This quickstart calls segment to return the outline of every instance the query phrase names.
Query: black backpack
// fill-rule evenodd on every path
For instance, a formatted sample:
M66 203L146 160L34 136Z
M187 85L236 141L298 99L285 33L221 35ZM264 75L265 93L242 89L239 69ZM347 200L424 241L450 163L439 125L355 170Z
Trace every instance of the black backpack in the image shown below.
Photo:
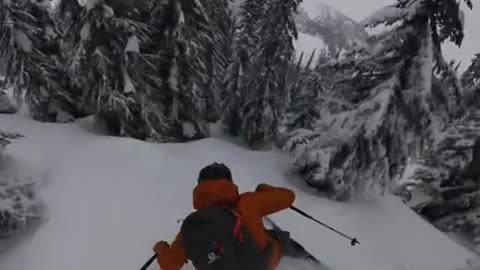
M226 207L212 206L211 207L199 210L189 215L183 222L181 229L183 238L182 245L186 251L188 258L198 270L266 270L268 265L271 251L271 246L267 246L266 251L261 251L246 228L241 222L241 217L234 209Z

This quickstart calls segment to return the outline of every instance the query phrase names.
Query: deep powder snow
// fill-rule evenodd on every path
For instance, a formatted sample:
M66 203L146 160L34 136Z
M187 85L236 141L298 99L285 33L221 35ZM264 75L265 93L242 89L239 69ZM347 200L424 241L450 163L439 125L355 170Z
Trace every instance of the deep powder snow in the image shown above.
M125 138L110 137L87 132L84 124L48 124L35 122L20 115L0 115L0 129L15 130L27 137L9 146L8 152L14 159L19 174L34 177L38 182L39 190L48 208L46 221L34 234L15 246L0 257L0 270L101 270L138 269L152 253L152 247L157 240L172 240L179 227L178 220L186 216L192 209L191 197L197 174L202 167L214 161L220 161L230 166L233 176L241 191L253 190L259 182L285 186L294 189L297 195L295 205L347 234L357 237L362 244L352 248L343 238L289 210L273 215L272 219L285 229L319 259L339 270L454 270L465 265L465 260L474 256L417 216L397 198L388 195L347 203L332 202L321 198L288 174L289 160L287 156L274 152L257 152L246 150L223 139L213 138L185 144L153 144ZM280 270L292 270L291 262L285 262ZM155 262L149 269L159 269Z

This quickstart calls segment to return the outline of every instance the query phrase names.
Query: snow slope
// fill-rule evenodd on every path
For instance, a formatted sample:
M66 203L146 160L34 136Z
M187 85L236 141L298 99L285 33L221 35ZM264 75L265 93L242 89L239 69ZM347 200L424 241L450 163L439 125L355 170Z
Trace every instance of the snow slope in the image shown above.
M214 161L221 161L230 166L234 177L242 191L254 189L260 181L293 188L297 193L296 205L327 223L359 239L361 245L352 247L342 238L289 210L273 215L273 219L315 255L338 270L454 270L464 265L466 259L474 256L418 217L397 199L390 196L380 198L376 197L346 204L328 201L319 197L296 182L288 174L289 161L286 156L272 152L255 152L244 149L223 139L212 138L186 144L153 144L125 138L116 138L89 133L79 124L47 124L35 122L19 115L0 115L0 130L14 129L23 134L26 138L11 145L8 151L23 168L20 172L37 176L41 193L48 207L48 218L35 234L19 244L0 257L0 270L103 270L138 269L151 254L151 248L158 239L172 240L179 226L177 220L188 214L192 207L191 196L197 174L200 168ZM158 269L158 265L154 264L148 269ZM283 266L284 270L293 270L288 266Z

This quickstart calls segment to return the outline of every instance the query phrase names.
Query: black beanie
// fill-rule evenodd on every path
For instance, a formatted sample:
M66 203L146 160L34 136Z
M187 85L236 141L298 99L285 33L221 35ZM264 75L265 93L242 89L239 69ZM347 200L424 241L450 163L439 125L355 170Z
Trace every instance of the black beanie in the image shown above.
M215 180L226 179L232 181L232 177L230 169L225 165L222 163L214 163L212 164L207 166L202 169L201 170L198 177L198 183L202 183L203 181L210 180Z

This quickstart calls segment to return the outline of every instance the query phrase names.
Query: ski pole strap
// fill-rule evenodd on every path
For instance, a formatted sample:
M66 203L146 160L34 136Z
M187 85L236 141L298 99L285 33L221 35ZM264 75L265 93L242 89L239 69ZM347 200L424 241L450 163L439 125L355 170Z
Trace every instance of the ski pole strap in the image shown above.
M290 208L299 214L307 218L312 220L317 223L329 229L346 238L350 240L351 240L351 245L353 246L356 244L360 244L360 243L356 238L352 238L323 223L319 221L305 212L299 209L294 206L291 206Z

